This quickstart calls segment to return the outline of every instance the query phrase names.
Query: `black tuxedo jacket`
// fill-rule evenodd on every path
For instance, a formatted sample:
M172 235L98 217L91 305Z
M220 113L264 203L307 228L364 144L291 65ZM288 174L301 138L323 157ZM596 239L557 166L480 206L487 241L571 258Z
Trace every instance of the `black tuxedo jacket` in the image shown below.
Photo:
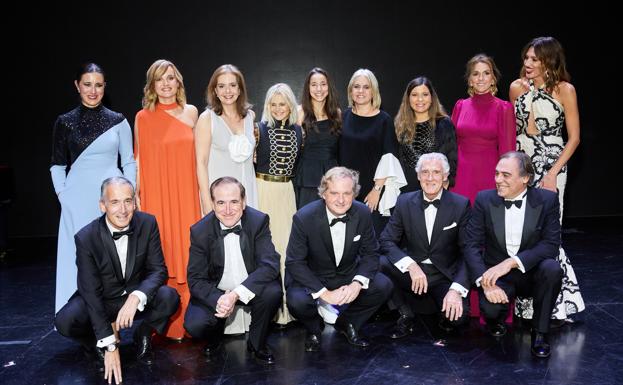
M159 231L155 217L149 214L141 212L135 212L129 226L134 232L128 236L128 245L126 261L125 278L122 274L121 264L110 232L106 224L105 214L93 221L82 229L75 235L78 288L78 292L85 301L97 340L114 334L106 311L105 302L117 299L136 290L143 292L147 298L147 304L153 299L159 287L166 283L167 273L161 247Z
M392 215L380 238L381 250L394 265L407 255L419 263L429 258L441 273L453 282L457 282L466 288L470 287L469 279L465 262L463 256L467 224L470 216L469 200L463 196L444 190L440 199L440 204L434 222L430 244L428 240L423 204L423 193L420 189L416 191L400 195ZM399 246L406 245L406 250Z
M223 275L225 259L224 238L220 235L221 229L219 221L213 211L191 227L191 243L187 276L192 299L204 305L215 308L219 297L225 293L217 287ZM241 284L255 294L261 293L264 285L279 278L280 269L279 262L280 258L273 244L269 227L269 218L266 214L247 206L241 218L242 231L239 235L241 251L248 276Z
M505 217L506 209L503 203L503 198L498 195L495 189L482 191L477 195L469 224L467 233L466 258L473 279L480 277L488 268L497 264L509 257L506 247L505 238ZM559 201L556 193L543 189L528 188L521 244L517 255L527 272L546 258L555 258L559 253L561 230L559 215Z
M300 285L309 289L311 293L319 292L324 286L330 288L359 274L372 280L377 271L379 263L378 246L374 231L369 208L362 203L354 201L348 212L350 219L346 224L346 231L344 249L340 263L337 267L326 209L324 200L317 200L303 207L294 215L292 228L286 253L286 286L295 281Z

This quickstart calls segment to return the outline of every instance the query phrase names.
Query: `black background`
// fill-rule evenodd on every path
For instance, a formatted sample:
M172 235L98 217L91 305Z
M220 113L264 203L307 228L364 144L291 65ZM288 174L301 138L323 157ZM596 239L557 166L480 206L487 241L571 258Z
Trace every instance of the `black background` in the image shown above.
M503 75L499 82L499 98L508 99L508 85L517 77L521 66L520 49L536 36L555 36L566 49L568 67L578 94L581 123L581 145L571 160L566 194L565 217L597 217L623 214L622 206L616 205L621 127L616 96L621 70L614 59L620 46L612 37L618 22L608 7L595 2L570 7L570 3L528 2L364 1L253 1L81 2L19 3L15 12L4 11L3 47L4 110L7 122L3 125L0 164L8 164L14 176L14 193L10 208L10 236L49 236L57 233L59 209L49 173L52 126L56 116L74 108L79 100L72 81L78 64L91 60L101 65L107 73L106 104L112 109L123 113L133 127L134 115L139 110L147 67L160 57L173 61L183 74L189 103L205 108L204 92L212 72L221 64L233 63L243 71L255 112L260 116L265 92L275 82L287 82L299 98L306 73L314 66L324 67L333 77L342 105L346 107L346 85L357 68L370 68L379 80L384 110L394 117L407 81L422 74L431 78L449 114L457 99L467 97L463 77L465 61L480 51L493 56Z

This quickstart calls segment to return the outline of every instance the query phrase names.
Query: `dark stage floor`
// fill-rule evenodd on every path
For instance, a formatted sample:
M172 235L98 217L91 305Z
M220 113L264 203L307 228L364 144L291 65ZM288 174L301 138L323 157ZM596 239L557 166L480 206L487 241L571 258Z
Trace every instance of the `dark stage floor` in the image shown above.
M530 332L516 326L500 341L495 341L481 330L476 319L461 336L450 338L446 347L433 345L435 331L422 319L413 335L396 342L383 338L391 323L389 314L363 327L374 345L364 350L350 347L341 335L337 335L331 326L326 327L322 337L322 352L308 353L303 352L304 330L297 325L270 334L269 341L278 362L270 368L255 362L245 350L245 336L228 338L221 356L209 362L201 355L201 345L192 341L177 343L161 340L155 341L156 363L148 367L133 360L130 333L122 333L123 383L133 384L495 384L623 384L623 226L619 219L568 222L564 235L564 245L576 271L587 307L574 323L552 332L552 355L549 360L534 359L530 354ZM54 240L15 243L15 248L0 264L0 384L95 384L104 382L94 366L84 358L78 346L57 334L52 328L54 295Z

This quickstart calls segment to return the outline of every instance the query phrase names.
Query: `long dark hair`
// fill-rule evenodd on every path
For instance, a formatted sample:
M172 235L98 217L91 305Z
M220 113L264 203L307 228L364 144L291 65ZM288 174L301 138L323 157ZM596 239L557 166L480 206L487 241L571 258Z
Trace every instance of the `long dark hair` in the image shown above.
M436 129L436 124L438 119L448 116L443 106L440 101L436 91L430 79L424 76L420 76L412 80L408 83L402 98L402 101L397 114L394 120L396 136L400 143L410 143L415 139L417 122L416 124L415 113L411 107L410 102L410 94L414 88L422 85L427 87L431 95L431 105L428 111L429 117L429 123L433 131Z
M306 133L312 128L318 133L318 129L315 126L316 118L313 109L310 92L310 80L313 75L320 74L326 78L328 87L328 94L325 101L324 110L330 123L330 129L332 134L338 136L341 130L341 116L336 92L332 82L328 74L323 68L315 67L307 74L305 81L301 101L304 118L302 126Z

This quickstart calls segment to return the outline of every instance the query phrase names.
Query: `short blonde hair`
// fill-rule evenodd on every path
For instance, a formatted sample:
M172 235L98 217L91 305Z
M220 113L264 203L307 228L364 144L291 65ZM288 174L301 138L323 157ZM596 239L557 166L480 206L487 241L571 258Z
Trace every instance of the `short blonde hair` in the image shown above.
M356 198L360 191L361 186L359 184L359 172L345 167L337 166L328 170L323 176L321 180L320 184L318 188L318 195L323 199L323 194L327 191L328 187L328 183L336 179L343 179L347 178L353 180L353 197Z
M158 100L158 97L155 90L155 81L160 80L169 67L173 69L175 77L178 83L178 89L176 95L176 101L180 106L184 107L186 103L185 87L183 81L183 77L179 71L173 63L164 59L158 59L148 68L146 75L146 83L143 90L144 94L142 101L143 108L152 111L155 109L155 105Z
M284 83L277 83L269 88L266 94L261 121L267 122L268 126L271 127L275 127L275 120L272 115L270 109L270 105L272 100L275 95L281 95L286 101L290 110L290 114L288 118L289 125L295 124L298 121L297 104L294 94L290 87Z
M353 107L353 101L351 92L355 81L358 77L362 76L366 78L370 83L372 91L372 106L378 109L381 105L381 98L379 86L378 81L373 72L368 69L358 69L352 76L349 82L347 90L348 102L349 107Z

